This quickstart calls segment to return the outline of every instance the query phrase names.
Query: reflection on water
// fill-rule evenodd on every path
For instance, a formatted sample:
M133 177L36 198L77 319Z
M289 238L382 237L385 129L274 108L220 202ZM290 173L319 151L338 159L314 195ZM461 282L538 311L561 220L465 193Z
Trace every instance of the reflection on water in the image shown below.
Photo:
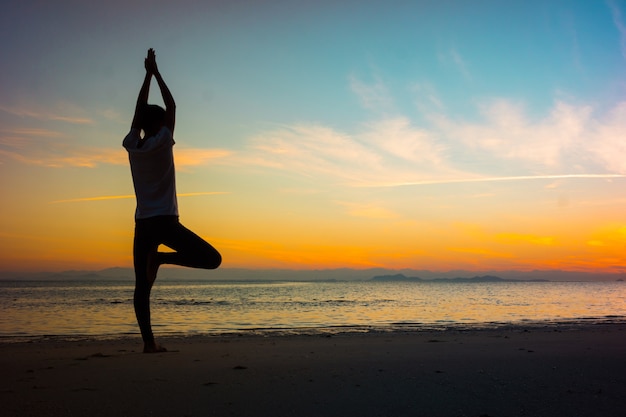
M255 329L300 329L340 327L412 327L445 325L532 322L614 317L626 319L626 284L622 282L585 283L557 282L525 283L401 283L397 282L251 283L176 282L163 280L155 285L152 295L152 317L155 332L188 334L221 333ZM133 284L127 282L0 282L0 337L56 335L104 335L137 334L137 329L132 304Z

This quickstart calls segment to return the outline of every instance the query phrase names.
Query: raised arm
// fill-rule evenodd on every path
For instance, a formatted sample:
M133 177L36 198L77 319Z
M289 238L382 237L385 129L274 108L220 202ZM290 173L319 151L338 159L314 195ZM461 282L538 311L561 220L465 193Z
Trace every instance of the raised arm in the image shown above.
M157 81L165 105L166 115L165 125L169 128L172 133L174 132L175 121L176 105L173 97L170 91L162 77L158 69L154 50L151 48L148 52L148 56L146 60L146 70L153 75Z
M147 64L147 59L146 61L146 72L144 80L138 96L134 116L131 125L131 129L141 129L141 118L143 111L143 109L147 104L152 73L148 71Z

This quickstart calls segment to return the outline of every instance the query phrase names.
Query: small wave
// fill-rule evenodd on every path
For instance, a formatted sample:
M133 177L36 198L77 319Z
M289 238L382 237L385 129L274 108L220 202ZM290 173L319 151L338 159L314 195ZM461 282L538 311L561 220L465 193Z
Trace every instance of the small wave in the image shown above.
M228 301L222 300L206 300L184 299L177 300L165 299L155 299L155 304L165 305L184 306L199 306L208 305L225 306L232 305L232 303Z

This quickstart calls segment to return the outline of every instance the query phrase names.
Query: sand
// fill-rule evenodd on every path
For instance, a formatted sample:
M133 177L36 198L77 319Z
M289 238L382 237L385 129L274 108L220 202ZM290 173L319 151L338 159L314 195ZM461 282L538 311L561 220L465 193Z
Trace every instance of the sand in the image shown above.
M1 381L0 390L0 416L13 416L360 416L489 416L493 417L516 416L626 416L626 324L604 324L479 330L462 330L325 335L267 336L244 335L165 338L159 339L171 352L143 355L138 338L116 340L48 341L0 344Z

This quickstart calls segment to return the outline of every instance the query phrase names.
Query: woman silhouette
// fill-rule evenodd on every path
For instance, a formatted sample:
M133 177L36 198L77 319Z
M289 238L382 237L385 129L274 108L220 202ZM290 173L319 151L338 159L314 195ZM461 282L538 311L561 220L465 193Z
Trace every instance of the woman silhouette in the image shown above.
M137 205L135 213L135 230L133 250L135 276L134 307L144 344L144 353L162 352L166 349L156 343L151 327L149 296L161 264L170 264L198 268L213 269L218 268L222 260L221 256L215 248L180 223L177 203L173 151L174 140L173 136L175 121L175 102L157 67L154 50L150 49L144 62L146 73L137 101L135 112L130 131L123 141L123 145L128 152ZM148 105L149 90L152 77L156 78L166 109L156 105ZM176 252L159 252L157 247L162 243Z

